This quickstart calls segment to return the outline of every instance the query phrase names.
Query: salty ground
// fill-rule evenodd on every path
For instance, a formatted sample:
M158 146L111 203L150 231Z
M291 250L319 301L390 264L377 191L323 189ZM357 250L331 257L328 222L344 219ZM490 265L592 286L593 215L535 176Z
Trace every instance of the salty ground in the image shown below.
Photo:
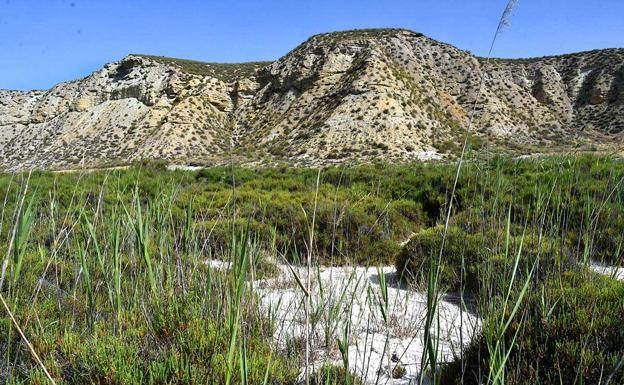
M314 371L326 363L343 365L343 357L338 347L338 341L345 341L348 348L345 353L350 370L369 384L391 384L402 385L418 383L425 342L425 322L427 314L427 299L424 293L399 283L395 268L391 266L381 267L313 267L310 274L310 306L308 322L311 349L309 361ZM274 278L250 282L251 288L257 293L263 314L267 314L276 324L274 339L279 349L303 351L305 346L306 324L306 292L308 288L307 268L278 265L281 273ZM479 330L482 321L471 310L469 305L460 306L459 299L447 294L440 299L432 332L438 343L438 362L448 362L459 356L461 349L469 343ZM594 271L624 281L624 268L602 265L592 261L590 268ZM229 269L229 262L209 260L207 264L216 269Z
M327 362L343 366L343 358L338 346L338 340L347 341L348 348L345 354L350 370L369 384L414 384L418 378L425 344L424 330L427 311L427 295L399 284L395 267L387 266L382 268L350 267L327 267L313 268L310 275L310 294L309 333L311 340L310 364L317 369ZM281 274L276 278L254 281L251 285L258 295L262 312L269 315L276 325L275 342L281 349L305 349L306 315L305 306L308 277L306 267L291 267L280 265ZM432 327L433 334L438 342L438 361L447 362L459 355L461 347L469 343L480 327L480 319L469 311L468 306L460 307L456 298L444 296L439 303L434 324L440 325ZM210 260L210 266L217 268L229 268L228 263ZM385 296L383 287L388 288Z
M619 267L606 265L595 261L592 261L589 266L591 270L600 274L606 275L624 282L624 267Z

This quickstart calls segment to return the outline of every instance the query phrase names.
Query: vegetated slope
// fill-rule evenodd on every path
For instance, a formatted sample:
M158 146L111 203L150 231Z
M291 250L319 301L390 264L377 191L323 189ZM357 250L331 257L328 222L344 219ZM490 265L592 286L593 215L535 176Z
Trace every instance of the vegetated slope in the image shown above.
M314 36L275 63L216 64L133 54L81 80L60 84L47 91L0 91L0 152L3 166L17 170L32 167L68 167L83 162L88 165L118 164L140 159L164 159L175 162L221 163L233 153L237 162L246 163L282 161L306 165L378 159L393 160L432 159L456 155L484 73L483 94L477 108L474 143L478 149L496 151L539 152L583 146L620 145L624 126L624 49L611 49L525 60L483 59L418 33L399 29L342 31Z

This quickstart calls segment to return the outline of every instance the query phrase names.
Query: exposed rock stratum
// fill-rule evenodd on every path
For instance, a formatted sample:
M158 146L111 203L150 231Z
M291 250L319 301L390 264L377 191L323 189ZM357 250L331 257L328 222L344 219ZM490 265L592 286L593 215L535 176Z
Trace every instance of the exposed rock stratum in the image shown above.
M457 154L483 76L483 93L477 104L472 142L477 151L527 153L620 146L624 132L624 49L608 49L532 59L484 59L415 32L399 29L349 31L316 35L277 61L236 64L219 64L132 54L79 80L63 82L46 91L0 91L0 166L6 169L95 167L117 165L142 160L161 159L174 163L216 164L231 160L251 164L268 164L281 161L293 164L314 165L380 159L391 161L449 158Z

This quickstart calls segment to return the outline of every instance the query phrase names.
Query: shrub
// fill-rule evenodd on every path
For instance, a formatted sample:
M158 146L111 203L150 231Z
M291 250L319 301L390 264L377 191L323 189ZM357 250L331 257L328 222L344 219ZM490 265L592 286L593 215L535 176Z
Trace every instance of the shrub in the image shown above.
M477 290L479 286L479 268L488 257L488 238L480 234L470 234L457 227L453 226L448 228L440 269L440 281L444 288L454 291L461 289L461 262L463 256L466 269L464 282L466 290ZM396 268L403 278L422 283L428 275L429 268L437 263L444 229L443 225L422 230L405 245L396 259Z
M624 321L624 283L608 278L585 272L566 272L561 276L546 280L533 289L519 310L525 322L511 324L505 336L507 346L511 346L511 342L517 332L515 345L510 355L505 378L507 384L514 385L536 384L547 385L574 384L596 384L605 383L607 377L611 375L611 384L624 384L624 367L617 368L624 346L624 334L622 328ZM464 354L468 366L462 382L459 362L454 362L443 368L443 383L473 385L484 383L488 368L488 353L483 334L474 341Z
M482 289L492 289L484 286L484 282L491 283L491 276L502 276L511 269L515 256L520 252L521 272L529 272L539 255L539 261L536 265L539 275L544 275L555 266L568 266L562 263L559 242L543 235L539 236L537 230L531 229L519 235L511 235L509 239L509 250L505 250L505 236L503 231L486 230L471 233L457 226L450 226L447 233L441 262L440 279L443 289L458 292L462 287L462 257L464 268L463 287L468 292L476 294ZM444 227L440 225L420 232L405 245L396 259L396 267L404 279L422 283L427 279L430 265L437 263L440 250Z
M623 258L624 254L624 224L620 223L614 221L599 228L589 236L592 238L590 244L590 257L595 260L618 265L624 262Z
M407 371L405 367L399 364L397 364L392 370L392 378L397 379L403 378L406 375Z
M341 384L359 385L363 385L364 383L359 377L346 371L343 366L325 364L314 373L310 380L311 385Z

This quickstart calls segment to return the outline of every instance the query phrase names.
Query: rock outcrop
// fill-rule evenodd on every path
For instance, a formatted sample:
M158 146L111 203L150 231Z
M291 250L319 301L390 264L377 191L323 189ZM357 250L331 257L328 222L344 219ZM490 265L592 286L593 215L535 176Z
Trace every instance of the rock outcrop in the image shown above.
M385 29L350 31L316 35L274 63L215 64L133 54L84 78L60 84L47 91L0 91L0 165L8 169L89 167L121 164L144 159L163 159L178 163L221 163L233 156L237 162L250 163L284 161L296 164L313 165L350 161L434 159L456 155L480 87L482 91L474 119L474 147L487 151L539 152L583 146L612 146L621 144L624 127L624 49L609 49L542 58L510 60L478 58L467 52L408 30Z

